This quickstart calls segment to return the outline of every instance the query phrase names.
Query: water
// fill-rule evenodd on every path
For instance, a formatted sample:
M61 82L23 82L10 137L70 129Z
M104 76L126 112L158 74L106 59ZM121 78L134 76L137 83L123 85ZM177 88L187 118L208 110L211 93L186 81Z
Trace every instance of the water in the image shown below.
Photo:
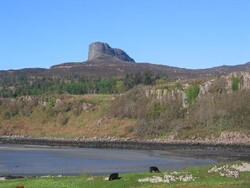
M115 172L131 172L148 171L149 166L158 166L160 170L173 170L182 169L190 166L194 166L216 164L222 154L225 154L225 151L213 151L211 156L211 151L201 150L185 150L159 151L155 150L151 151L137 150L103 149L85 148L59 148L51 147L29 146L20 146L0 145L0 174L23 175L54 175L58 174L67 175L76 175L85 173L92 174L107 174ZM227 153L227 158L222 160L232 159L229 156L233 156L233 154ZM210 156L206 157L209 152ZM246 155L250 156L248 152Z

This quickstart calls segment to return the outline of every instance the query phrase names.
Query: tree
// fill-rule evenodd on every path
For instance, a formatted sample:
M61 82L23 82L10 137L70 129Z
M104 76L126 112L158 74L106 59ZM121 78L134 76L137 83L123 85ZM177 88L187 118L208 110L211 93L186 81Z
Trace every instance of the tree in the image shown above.
M121 80L117 80L116 83L116 89L117 93L122 93L124 90L124 82Z
M151 72L147 72L143 74L143 84L147 85L151 85L153 82L153 76Z

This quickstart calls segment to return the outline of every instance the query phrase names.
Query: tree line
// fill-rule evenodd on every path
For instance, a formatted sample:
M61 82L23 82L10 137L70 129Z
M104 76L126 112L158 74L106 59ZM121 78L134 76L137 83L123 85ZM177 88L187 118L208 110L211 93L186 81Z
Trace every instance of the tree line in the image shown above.
M46 93L57 94L71 94L75 95L92 94L110 94L121 93L126 91L132 88L137 85L141 84L146 85L153 85L159 82L159 80L164 81L168 80L166 75L154 74L150 72L144 72L146 73L127 74L123 77L105 77L91 78L85 77L78 75L72 75L57 77L49 76L51 77L31 77L24 75L8 76L0 78L0 96L5 98L12 97L10 98L28 95L42 95Z

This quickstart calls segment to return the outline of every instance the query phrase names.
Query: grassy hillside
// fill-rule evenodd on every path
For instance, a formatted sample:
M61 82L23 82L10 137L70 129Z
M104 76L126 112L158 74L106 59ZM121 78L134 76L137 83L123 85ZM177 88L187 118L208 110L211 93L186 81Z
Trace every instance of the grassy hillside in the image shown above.
M85 95L81 96L61 95L59 96L23 97L15 99L2 99L0 102L0 109L1 113L0 122L0 135L29 135L35 137L39 137L46 136L70 138L75 137L88 137L123 136L126 132L126 127L132 125L134 120L112 118L108 114L111 102L113 99L113 95Z
M38 96L26 96L15 98L0 98L0 135L29 135L35 137L47 136L69 138L100 137L104 138L111 137L154 138L192 140L207 140L226 139L225 136L232 141L249 141L250 133L250 83L250 78L249 73L238 73L215 79L197 79L169 82L160 82L154 86L149 86L139 85L122 94L110 95L97 94L87 95L58 95L46 94Z
M250 109L250 91L246 89L242 90L230 90L224 86L220 85L223 80L218 79L209 86L205 92L202 86L205 81L196 80L185 82L185 84L177 82L165 85L150 87L138 87L133 89L126 93L126 95L113 103L114 107L112 107L114 116L120 118L134 118L136 121L133 131L139 137L153 138L158 137L159 138L173 137L177 139L207 139L212 140L219 137L221 133L226 131L231 132L243 132L247 135L249 135Z

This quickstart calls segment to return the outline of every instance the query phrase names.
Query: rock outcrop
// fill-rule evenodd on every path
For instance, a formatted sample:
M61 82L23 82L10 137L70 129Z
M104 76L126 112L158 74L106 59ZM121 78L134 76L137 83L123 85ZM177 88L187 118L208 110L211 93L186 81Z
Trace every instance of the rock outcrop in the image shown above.
M198 99L203 97L205 94L210 93L220 93L224 92L229 93L233 92L232 84L234 77L238 83L238 85L237 89L240 90L250 90L250 72L235 72L227 75L224 75L218 78L214 79L210 79L204 82L198 84L199 86L199 90ZM189 104L187 97L186 90L193 85L188 83L183 83L181 87L181 88L175 87L169 90L163 87L164 88L152 89L147 89L145 92L146 97L154 97L159 101L172 99L173 100L181 99L183 107L186 108L190 105Z
M96 42L89 45L88 60L89 61L99 59L103 59L111 57L115 57L119 59L120 60L130 62L135 62L134 59L133 59L129 56L123 50L116 48L112 48L106 43L98 42Z

